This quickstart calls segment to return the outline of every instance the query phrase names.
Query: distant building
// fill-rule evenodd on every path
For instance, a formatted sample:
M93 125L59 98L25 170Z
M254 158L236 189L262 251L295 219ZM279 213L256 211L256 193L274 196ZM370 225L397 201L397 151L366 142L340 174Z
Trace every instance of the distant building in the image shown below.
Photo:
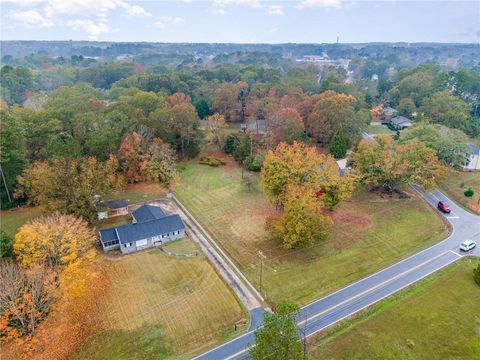
M106 219L112 217L123 215L128 215L128 205L126 200L121 199L119 200L105 200L100 203L100 211L98 211L97 216L99 220Z
M166 215L162 209L156 206L148 205L143 205L132 213L134 223L121 226L100 230L99 235L103 250L107 251L115 249L119 249L124 254L130 253L160 245L185 236L185 227L183 222L178 214Z
M268 127L267 121L262 119L253 119L253 120L246 123L241 124L241 130L250 132L255 133L263 134L267 132L269 130Z
M397 116L393 118L388 122L397 130L400 130L405 128L410 127L413 125L411 120L405 117L401 116Z
M480 147L470 144L468 144L469 150L470 148L470 153L468 161L464 168L464 170L469 171L479 171L480 169Z
M381 114L380 116L381 121L382 119L382 124L386 124L397 114L397 110L391 107L388 107L383 109Z

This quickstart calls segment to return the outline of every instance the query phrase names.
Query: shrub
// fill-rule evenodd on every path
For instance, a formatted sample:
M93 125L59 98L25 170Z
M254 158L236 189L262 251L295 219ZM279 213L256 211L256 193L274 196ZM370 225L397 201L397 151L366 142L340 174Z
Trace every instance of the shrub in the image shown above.
M0 258L12 257L13 255L13 238L5 232L2 230L0 230Z
M224 148L224 152L228 154L233 154L237 147L239 142L239 140L238 136L232 134L230 135L229 135L225 141Z
M476 269L473 270L474 276L474 280L477 284L478 285L480 286L480 262Z
M226 163L223 159L213 158L205 156L202 156L199 161L200 164L209 165L207 166L217 167L221 165L226 165Z
M248 156L245 160L245 167L247 170L257 172L261 170L263 163L264 158L263 154L259 154L252 156Z
M464 193L465 196L468 197L472 197L474 194L474 190L472 188L468 188Z

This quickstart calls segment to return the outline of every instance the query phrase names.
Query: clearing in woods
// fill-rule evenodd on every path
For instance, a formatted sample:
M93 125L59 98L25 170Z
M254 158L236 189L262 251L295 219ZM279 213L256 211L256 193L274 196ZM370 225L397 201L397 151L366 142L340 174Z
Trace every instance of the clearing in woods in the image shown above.
M89 341L75 358L79 359L122 359L189 358L193 353L212 346L234 335L234 323L247 317L246 313L226 284L220 279L205 257L185 258L168 257L155 248L154 250L129 255L112 261L104 259L109 279L109 286L105 293L98 301L97 312L89 315L101 328ZM184 248L194 249L194 244L187 246L188 238L176 243L177 247L182 242Z
M311 347L309 352L313 358L324 359L430 359L434 353L434 359L480 359L480 316L477 310L480 303L480 288L474 283L472 269L478 265L478 259L463 259L387 300L358 315L356 319L348 320L335 328L329 333L321 333L310 341Z
M256 252L261 250L266 257L263 275L263 287L269 300L273 302L290 301L302 305L342 287L436 242L445 237L448 229L439 216L422 200L412 190L408 190L410 197L406 199L383 199L376 195L362 190L332 213L334 224L328 239L310 248L294 250L284 250L280 244L270 239L264 228L265 220L274 210L258 187L258 177L255 173L256 188L250 192L241 182L241 169L228 157L227 165L216 168L199 164L193 161L184 163L180 170L181 181L176 191L177 197L216 240L255 286L259 289L259 259Z

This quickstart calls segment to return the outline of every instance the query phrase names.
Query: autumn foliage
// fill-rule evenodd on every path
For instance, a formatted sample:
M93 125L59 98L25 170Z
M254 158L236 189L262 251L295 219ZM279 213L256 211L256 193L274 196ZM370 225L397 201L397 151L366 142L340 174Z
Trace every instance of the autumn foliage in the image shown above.
M62 157L53 158L50 162L35 162L25 169L17 179L19 186L16 193L16 197L27 196L29 204L43 206L50 212L58 211L82 217L92 223L96 218L97 203L96 195L105 196L116 192L123 188L125 184L123 176L118 173L118 159L112 155L107 161L101 162L93 157L69 160Z
M37 352L41 343L46 348L45 336L51 336L51 331L39 326L52 314L70 309L56 320L61 323L73 314L77 314L77 321L80 321L79 307L70 307L89 292L93 280L97 275L92 269L96 253L94 249L95 235L86 222L71 215L63 215L56 213L51 216L33 220L22 226L16 234L13 247L17 262L6 260L0 261L0 336L7 339L23 338L17 342L23 342L24 346L17 346L23 350L23 354L16 354L29 358L32 352ZM65 334L71 327L62 329ZM63 337L53 341L63 342Z
M128 181L132 183L148 180L164 184L171 188L175 183L177 179L177 175L175 165L176 155L172 148L160 139L155 137L141 136L138 132L134 132L126 137L119 148L119 157L122 168Z
M403 144L398 144L390 136L377 136L375 142L363 140L352 154L351 159L360 181L364 184L373 187L382 187L389 191L395 190L400 183L412 184L414 183L418 184L427 190L432 188L437 182L445 177L447 173L446 167L441 164L436 155L434 150L429 148L423 143L417 140L410 141Z
M281 242L284 248L288 249L311 246L316 242L325 239L328 234L328 226L332 223L330 218L326 216L322 213L323 203L317 199L315 189L309 185L300 186L291 184L287 186L285 196L283 212L280 216L271 217L267 220L266 227L273 237Z
M39 262L47 264L51 268L56 269L59 267L65 268L87 256L89 252L93 252L93 248L96 237L92 229L88 227L86 222L71 215L63 215L56 213L48 217L43 217L29 222L21 227L15 236L14 247L14 251L17 259L20 264L27 267Z
M340 176L338 167L332 156L318 153L316 149L299 142L295 142L291 145L282 142L273 150L269 151L266 155L261 173L261 182L267 196L273 204L284 206L287 187L289 185L309 185L324 195L322 199L325 205L332 209L341 201L344 200L350 196L354 187L354 179L352 175Z

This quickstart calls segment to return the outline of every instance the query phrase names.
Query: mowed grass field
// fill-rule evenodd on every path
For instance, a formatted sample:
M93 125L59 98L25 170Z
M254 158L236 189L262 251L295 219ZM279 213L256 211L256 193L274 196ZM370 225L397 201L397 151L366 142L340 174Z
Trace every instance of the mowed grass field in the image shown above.
M388 200L361 190L350 200L342 204L332 215L334 222L328 239L313 247L297 250L284 250L278 242L270 240L264 228L266 217L275 210L268 202L260 190L249 192L241 183L241 170L229 160L226 167L213 168L193 162L185 163L180 170L181 181L175 193L179 199L224 249L255 286L259 288L259 260L257 253L260 249L267 258L265 262L263 284L268 299L275 303L283 301L292 301L301 305L342 287L438 241L447 235L448 230L438 215L411 190L409 199Z
M395 135L395 132L391 130L386 126L382 125L369 125L367 128L366 132L369 134L376 135Z
M463 172L451 171L446 180L441 184L441 188L455 201L471 211L480 215L480 172ZM474 195L470 198L465 196L464 193L470 186L474 191Z
M88 314L100 329L75 358L80 359L139 359L190 358L192 353L225 340L232 335L235 322L247 316L229 288L219 277L204 257L183 259L164 256L158 249L126 256L116 261L104 260L109 281L108 289L98 301L97 314Z
M42 209L38 207L22 207L6 210L0 211L0 228L8 234L13 236L16 232L18 228L28 221L33 219L42 215L43 213Z
M329 334L311 340L312 347L309 353L315 359L460 359L480 359L480 314L478 310L480 302L480 288L473 280L472 270L480 261L464 259L458 262L424 280L418 284L385 301L353 320L345 322Z

